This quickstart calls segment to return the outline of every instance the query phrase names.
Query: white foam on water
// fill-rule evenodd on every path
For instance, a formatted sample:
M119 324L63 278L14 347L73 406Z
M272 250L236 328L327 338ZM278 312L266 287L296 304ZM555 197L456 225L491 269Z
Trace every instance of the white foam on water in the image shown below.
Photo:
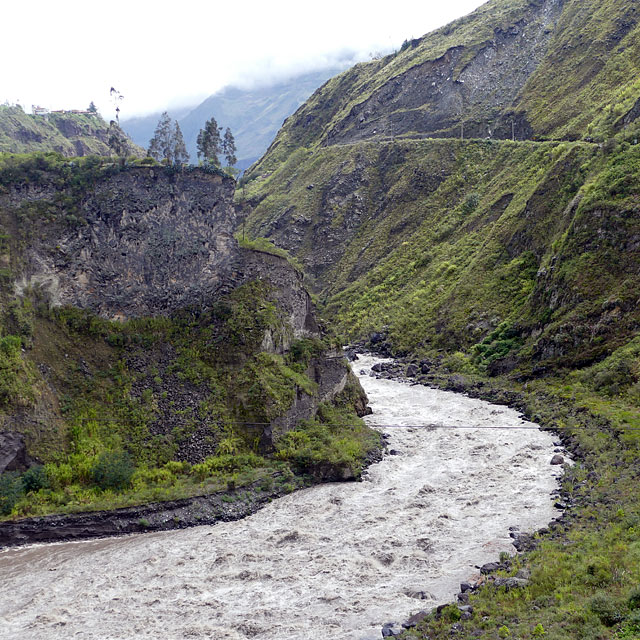
M0 552L0 638L61 639L204 638L301 640L322 637L349 638L380 637L380 627L387 621L400 621L420 610L451 600L461 581L473 577L479 565L496 559L501 551L513 551L508 527L529 531L545 525L554 515L550 495L562 470L549 464L554 451L551 436L523 420L516 411L456 394L368 376L376 358L362 355L354 364L375 413L367 418L370 425L415 425L381 429L389 434L389 448L397 451L369 469L363 482L322 485L285 496L244 520L176 531L82 542L32 546ZM426 424L476 428L416 428Z

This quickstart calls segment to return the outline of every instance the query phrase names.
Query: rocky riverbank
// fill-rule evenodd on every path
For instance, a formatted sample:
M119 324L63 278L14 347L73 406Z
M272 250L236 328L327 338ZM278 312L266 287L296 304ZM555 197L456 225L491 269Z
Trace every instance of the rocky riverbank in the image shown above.
M393 380L455 392L496 404L508 406L518 411L527 419L540 425L541 430L553 432L556 437L554 455L548 462L552 465L563 465L564 473L560 487L553 494L558 515L546 525L533 532L525 532L510 527L509 535L518 554L525 554L523 560L526 565L526 554L533 551L544 539L562 539L578 517L574 508L588 500L588 484L597 479L593 472L588 475L587 481L576 482L571 464L565 464L569 460L583 462L584 453L575 438L565 430L559 428L558 416L568 411L575 417L593 421L597 419L578 408L560 407L556 398L539 397L537 405L524 393L501 387L498 381L477 380L463 375L447 373L438 361L408 357L393 358L382 334L374 334L368 343L355 345L346 350L347 357L356 369L359 354L373 352L387 360L374 365L370 374L381 380ZM432 614L438 621L446 609L452 607L459 611L460 621L472 618L473 608L469 603L470 595L484 587L496 589L502 587L508 590L526 587L529 583L530 573L528 569L519 569L513 576L505 577L514 564L502 554L500 560L477 567L478 573L474 579L462 582L453 602L440 605L432 610L426 609L418 612L403 622L388 622L382 628L382 637L395 637L415 627ZM607 428L605 424L598 424L599 428Z

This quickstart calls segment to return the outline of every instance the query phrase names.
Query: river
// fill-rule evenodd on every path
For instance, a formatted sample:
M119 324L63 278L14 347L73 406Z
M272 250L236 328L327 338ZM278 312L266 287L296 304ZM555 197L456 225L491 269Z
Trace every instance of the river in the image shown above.
M343 638L353 640L381 637L380 628L387 621L401 621L418 611L452 599L461 581L473 577L479 565L496 559L501 551L513 551L508 527L531 532L555 517L550 494L557 486L560 469L549 464L554 451L551 435L524 421L516 411L456 394L368 376L375 359L363 356L354 364L375 413L367 418L371 425L411 425L383 427L394 453L369 469L362 483L326 484L297 492L275 501L245 520L183 530L81 542L29 546L0 552L0 639L63 639L206 638L244 640ZM441 424L444 428L419 428L425 424Z

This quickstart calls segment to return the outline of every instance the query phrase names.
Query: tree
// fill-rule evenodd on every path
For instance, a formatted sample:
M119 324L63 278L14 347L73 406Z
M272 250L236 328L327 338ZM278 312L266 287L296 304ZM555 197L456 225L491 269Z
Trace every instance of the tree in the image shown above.
M164 162L170 165L180 165L188 163L189 157L181 130L177 121L172 122L167 112L164 112L161 116L156 127L153 138L151 139L148 150L148 155L161 162Z
M120 128L119 124L112 120L110 123L108 134L108 139L107 143L113 154L119 157L124 158L129 154L129 141L124 131Z
M221 152L221 142L219 130L216 120L213 117L205 123L205 127L200 130L197 139L197 154L199 159L203 158L205 162L212 164L215 166L219 166L218 156Z
M113 87L110 87L110 97L115 107L116 119L117 124L119 125L119 118L120 108L119 104L124 98L120 92Z
M232 167L237 163L236 151L236 147L234 138L229 127L227 127L224 136L222 143L222 151L227 161L227 166Z
M97 114L98 112L98 110L96 106L92 100L87 110L87 111L93 114Z
M187 164L189 160L189 155L187 152L182 132L177 121L175 121L173 159L175 165L180 165Z
M169 164L173 164L175 146L174 139L174 133L168 113L166 111L161 115L148 148L148 155L159 161L166 160Z

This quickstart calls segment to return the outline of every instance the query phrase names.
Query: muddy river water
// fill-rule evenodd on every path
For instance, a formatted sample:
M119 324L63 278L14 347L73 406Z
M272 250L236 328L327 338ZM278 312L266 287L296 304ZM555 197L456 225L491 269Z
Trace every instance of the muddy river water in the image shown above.
M368 376L375 359L363 356L354 364L375 413L367 419L373 425L411 425L382 427L395 453L369 469L363 482L324 485L287 495L244 520L183 530L92 541L32 546L0 552L0 639L44 639L223 638L256 640L331 638L359 639L381 637L380 628L386 621L402 621L415 612L452 599L460 582L477 574L477 566L496 559L501 551L513 551L508 527L529 531L545 525L554 515L550 493L557 487L558 467L549 465L553 452L552 437L528 424L513 410L455 394ZM447 428L419 428L426 424L440 424Z

